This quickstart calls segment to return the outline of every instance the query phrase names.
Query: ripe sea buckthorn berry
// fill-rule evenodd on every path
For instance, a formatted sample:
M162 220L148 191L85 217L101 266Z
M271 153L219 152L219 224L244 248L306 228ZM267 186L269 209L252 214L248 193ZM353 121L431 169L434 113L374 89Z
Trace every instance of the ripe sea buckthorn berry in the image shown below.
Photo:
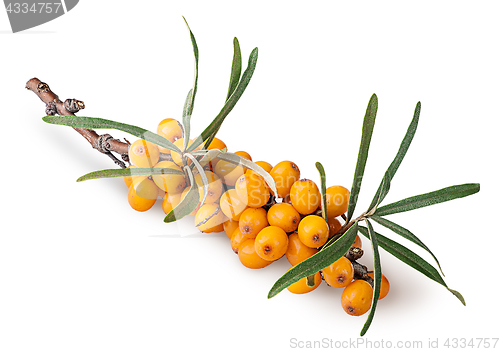
M207 150L219 149L220 150L227 149L227 147L225 143L223 141L216 137L214 137L212 141L208 147Z
M295 181L299 180L300 176L300 171L297 165L290 161L282 161L276 165L271 169L270 174L273 178L275 182L278 194L277 197L282 199L290 193L290 189Z
M235 154L247 159L251 161L252 161L251 155L244 151L238 151L233 154Z
M344 187L340 186L332 186L327 188L326 192L327 208L327 218L334 218L343 214L347 211L350 194L349 190Z
M314 290L320 285L321 281L322 281L320 272L317 272L314 276L314 285L312 286L311 287L307 285L307 277L305 277L287 287L287 289L291 292L295 294L302 294L310 292Z
M287 258L291 265L295 265L303 261L318 252L318 249L312 248L306 246L301 242L297 233L294 233L289 236L289 244L287 250L285 254Z
M350 315L355 316L359 316L365 314L369 310L371 306L373 293L373 289L371 285L367 282L363 280L355 280L345 287L341 296L341 304L345 312Z
M205 232L210 232L219 225L224 223L227 219L222 212L218 204L212 203L208 203L202 205L197 212L195 216L195 225L200 231Z
M233 220L238 221L242 213L247 207L247 206L238 196L235 189L229 189L221 195L220 202L220 207L222 211L228 218Z
M213 227L202 232L207 233L218 233L224 231L224 229L223 224L220 224Z
M261 258L257 253L255 247L255 239L248 239L241 243L239 247L238 256L240 261L244 266L248 268L255 269L263 268L267 266L273 262Z
M140 168L150 168L154 166L159 160L160 152L157 145L142 139L139 139L130 145L128 152L130 162L134 165Z
M219 160L216 165L214 169L215 174L217 174L223 183L229 186L234 186L237 180L240 176L244 174L244 168L240 165L235 164L224 160Z
M126 176L123 178L125 183L127 187L128 188L129 188L133 180L134 176ZM128 169L137 168L137 166L131 165L126 168Z
M207 196L204 203L214 203L218 202L223 190L223 186L221 181L219 177L214 173L210 171L205 171L206 177L209 183L208 186ZM202 179L199 173L194 176L195 181L198 186L200 198L200 202L202 201L204 196L203 183Z
M177 207L177 206L181 201L182 193L178 193L172 194L165 193L162 204L163 211L167 214L173 209Z
M339 231L342 226L339 220L335 218L330 218L328 219L329 231L329 238L330 238L336 234Z
M382 274L381 286L379 296L379 300L384 298L388 293L390 289L390 285L388 280L384 274ZM374 279L374 273L373 271L369 271L367 274L373 279Z
M248 239L250 238L246 236L238 229L233 232L233 236L232 234L230 245L231 243L231 247L234 253L238 254L239 249L241 244L242 243Z
M152 176L153 180L158 187L169 194L173 194L180 193L186 188L186 180L184 175L172 174L166 174L158 174ZM160 161L153 167L158 168L167 168L182 171L182 169L171 161Z
M243 211L239 219L239 229L246 237L251 238L255 238L260 231L268 225L267 214L266 210L262 208L248 208Z
M339 288L345 287L353 280L354 276L354 270L352 264L350 260L343 256L336 261L327 267L322 270L323 277L328 285Z
M316 248L321 246L325 244L328 239L329 233L329 228L327 223L322 217L315 215L308 215L301 220L298 227L298 233L300 241L307 246L312 248Z
M224 230L228 238L231 239L232 236L235 230L239 228L239 223L240 222L229 219L223 223Z
M163 119L159 124L157 128L157 134L165 138L173 143L179 139L184 137L183 128L180 122L176 120L171 118ZM159 146L159 151L166 154L170 154L171 152L170 150Z
M353 243L351 247L353 247L362 248L362 244L361 239L359 236L360 235L356 235L355 241Z
M235 184L235 188L236 192L240 199L250 207L259 208L265 205L269 200L270 196L270 192L268 187L266 183L263 178L259 175L255 173L246 173L239 177Z
M288 237L285 231L279 227L275 226L267 226L258 233L255 239L255 249L257 253L261 258L269 261L273 261L278 259L282 257L286 252L288 245Z
M129 188L128 197L128 201L130 205L133 209L141 212L149 210L155 203L157 199L158 195L158 189L154 182L150 180L147 176L139 176L135 178Z
M174 151L171 151L171 155L173 162L179 166L183 166L182 154L179 153ZM178 147L181 151L184 151L184 138L180 138L174 142L174 145ZM188 147L194 142L191 138L188 143ZM194 151L201 150L201 145L194 149ZM189 165L191 161L188 161Z
M300 213L304 215L310 214L316 211L319 206L321 202L321 195L319 189L316 184L311 180L306 179L302 179L293 183L293 184L290 190L290 200L294 208Z
M254 163L262 167L266 172L270 173L271 169L272 171L273 166L267 162L263 161L258 161Z
M300 220L300 215L291 204L285 203L278 203L273 205L269 208L267 216L269 224L273 226L277 226L283 229L287 233L295 231L298 228Z

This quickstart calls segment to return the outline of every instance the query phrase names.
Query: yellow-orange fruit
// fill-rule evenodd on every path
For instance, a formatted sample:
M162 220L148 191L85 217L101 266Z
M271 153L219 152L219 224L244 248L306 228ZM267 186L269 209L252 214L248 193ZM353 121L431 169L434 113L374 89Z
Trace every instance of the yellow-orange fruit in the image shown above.
M228 238L231 239L232 236L235 230L239 228L239 223L240 222L229 219L223 223L224 230Z
M214 171L219 177L223 183L229 186L234 186L237 180L240 176L244 174L244 168L240 165L235 164L224 160L219 160L215 166Z
M233 236L232 234L230 245L231 243L231 247L234 253L238 254L239 249L242 242L246 241L249 238L239 230L239 228L233 232Z
M126 176L122 179L124 179L125 185L129 188L134 178L134 177L138 177L136 176ZM137 168L137 166L133 165L131 165L126 168L129 169Z
M206 177L209 183L208 186L207 196L204 203L214 203L218 202L223 190L223 186L221 181L218 176L214 173L210 171L205 171ZM202 201L204 196L203 183L201 176L198 172L194 178L199 190L200 202Z
M335 218L328 219L329 233L329 238L333 237L340 229L342 226L339 220Z
M289 291L295 294L304 294L312 291L316 289L321 283L321 276L320 272L317 272L314 276L314 285L312 286L311 287L307 285L307 277L305 277L287 287L288 291Z
M294 182L290 190L290 200L295 209L302 215L307 215L312 213L316 211L319 206L321 202L321 195L316 183L311 180L306 179L302 179Z
M171 151L171 155L173 162L179 166L183 167L183 158L182 154L175 151ZM180 138L174 142L174 145L178 147L183 153L184 149L184 138ZM189 139L187 147L189 147L193 143L193 139ZM194 151L201 150L201 145L194 149ZM192 162L188 159L187 164L189 164Z
M365 314L369 310L371 306L373 293L373 289L371 285L367 282L363 280L355 280L345 287L341 296L341 304L345 312L350 315L355 316L359 316Z
M235 154L247 159L251 161L252 161L252 159L249 153L248 153L244 151L238 151L233 154Z
M390 289L390 285L388 280L384 274L382 274L381 287L379 295L379 300L384 298L388 293ZM373 280L374 278L374 273L373 271L369 271L368 274Z
M334 218L343 214L347 211L348 207L349 200L350 194L349 190L342 186L332 186L327 188L326 192L327 210L327 218Z
M164 191L170 194L182 193L185 188L187 184L184 175L176 174L171 174L165 173L163 174L157 174L152 176L153 180L158 187ZM161 161L154 165L155 168L165 168L177 170L182 172L182 169L171 161Z
M273 226L277 226L283 229L287 233L295 231L298 228L300 220L300 215L291 204L285 203L276 203L269 208L267 215L269 224Z
M248 239L240 244L239 248L238 255L240 261L244 266L248 268L255 269L263 268L267 266L273 262L261 258L256 252L255 247L255 239Z
M273 178L275 182L277 191L278 193L277 198L283 198L290 193L290 189L295 181L299 180L300 176L300 171L297 165L290 161L282 161L276 165L271 169L270 174Z
M223 224L220 224L213 227L202 232L207 233L218 233L224 231L224 229Z
M154 182L149 179L145 176L139 176L135 178L129 188L128 195L128 201L131 207L135 210L142 212L149 210L155 203L157 199L158 195L158 189L154 183Z
M269 261L273 261L278 259L282 257L286 252L288 245L288 237L284 230L279 227L275 226L267 226L258 233L255 239L255 249L258 255L262 258Z
M268 187L266 183L262 177L255 173L245 173L239 177L235 184L235 188L236 192L240 199L250 207L259 208L265 205L269 200L270 196L270 192Z
M157 128L157 134L165 138L173 143L179 139L184 137L183 129L182 124L178 121L174 119L170 118L166 118L160 122ZM171 150L159 146L159 151L166 154L170 154Z
M195 225L199 230L203 232L212 231L212 229L225 222L227 219L222 212L218 204L208 203L201 206L195 216Z
M158 162L160 153L158 146L141 138L130 145L128 152L130 162L134 165L141 168L150 168L154 166Z
M329 228L327 223L322 217L315 215L308 215L301 220L299 224L298 231L299 238L303 244L307 246L312 248L316 248L321 246L325 244L328 239L329 233Z
M210 144L206 149L209 150L217 149L223 151L221 152L227 151L227 147L225 143L221 140L219 138L215 137ZM214 159L209 162L209 166L211 170L213 170L220 159Z
M248 206L240 199L236 193L235 189L229 189L221 195L220 202L220 207L223 213L230 219L237 221L239 221L241 214Z
M254 163L256 164L263 168L266 172L270 173L273 167L270 163L263 161L258 161Z
M260 231L268 225L267 214L266 210L262 208L248 208L243 211L239 219L239 228L242 233L249 238L255 238Z
M289 243L285 254L289 262L293 266L301 262L310 257L318 252L318 249L308 247L301 242L299 238L297 233L292 233L289 237Z
M350 260L343 256L336 261L327 267L322 270L323 277L328 285L339 288L345 287L353 280L354 276L354 270L352 264Z

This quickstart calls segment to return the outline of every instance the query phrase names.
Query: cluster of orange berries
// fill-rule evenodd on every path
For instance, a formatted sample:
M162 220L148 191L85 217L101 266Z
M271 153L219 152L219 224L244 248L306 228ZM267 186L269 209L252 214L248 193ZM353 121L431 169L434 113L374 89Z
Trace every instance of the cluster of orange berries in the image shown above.
M195 173L194 178L200 192L200 203L193 212L195 225L201 231L207 233L224 231L230 240L231 247L245 267L255 269L262 268L285 256L292 267L317 253L322 246L342 228L339 218L347 211L350 192L342 186L333 186L326 189L327 212L326 221L321 215L321 193L316 183L308 179L301 179L299 167L291 161L282 161L274 166L264 161L254 162L271 175L275 182L277 194L272 191L261 175L240 165L216 158L203 169L209 182L206 199L201 205L204 193L201 175ZM313 285L304 278L289 286L288 290L293 293L301 294L313 291L324 281L330 286L344 288L341 298L342 307L348 314L356 316L366 313L371 307L373 289L367 278L355 278L355 271L351 260L344 256L315 274ZM146 211L154 205L157 199L162 199L162 210L167 214L179 204L189 189L189 181L182 174L161 174L161 175L125 177L125 182L129 188L128 199L132 208L139 211ZM130 167L168 168L182 171L183 161L180 154L158 146L140 138L129 147ZM158 124L157 133L170 141L182 150L184 145L184 135L182 126L176 119L165 119ZM207 149L227 150L226 143L215 137ZM379 300L385 296L390 288L387 278L383 276ZM234 153L251 161L249 153L240 151ZM352 247L361 248L361 240L358 235ZM170 156L169 160L160 160L162 154Z

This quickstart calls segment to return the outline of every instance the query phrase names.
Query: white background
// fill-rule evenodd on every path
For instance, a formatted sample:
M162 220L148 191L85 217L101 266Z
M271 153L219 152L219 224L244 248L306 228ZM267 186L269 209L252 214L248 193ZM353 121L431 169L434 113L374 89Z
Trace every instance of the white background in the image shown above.
M368 205L407 128L418 100L422 103L421 121L413 143L392 184L386 203L455 184L481 182L481 192L470 197L390 217L411 230L431 248L441 262L449 286L461 292L468 303L465 308L446 289L382 251L382 268L392 285L390 293L379 305L365 343L421 341L424 347L438 338L441 348L447 338L499 338L497 319L499 315L497 260L499 247L497 179L500 81L498 2L426 1L365 1L265 2L183 1L181 6L162 1L138 2L81 1L72 11L55 21L12 35L6 13L0 10L1 76L0 88L2 132L0 270L0 351L187 351L204 349L278 351L293 349L292 339L300 341L357 339L366 316L355 318L342 312L339 290L322 285L311 294L299 296L284 291L270 301L265 297L274 282L289 266L285 258L262 270L251 270L241 266L224 233L181 237L193 233L190 222L180 227L164 224L160 205L145 213L134 212L127 203L126 187L120 179L74 182L83 173L115 166L70 128L43 123L44 104L23 86L32 76L48 83L61 99L78 98L87 104L81 115L117 120L153 130L162 118L180 118L184 100L193 80L192 46L182 16L186 17L197 40L200 52L198 93L192 123L199 134L221 108L226 94L232 56L232 38L239 37L245 64L252 48L259 47L258 66L249 87L219 132L231 151L246 150L256 160L297 162L304 177L319 181L315 161L324 163L329 185L340 184L350 188L361 134L362 119L371 94L378 94L379 108L357 214ZM430 255L402 239L405 244L434 264ZM110 131L115 138L136 139L119 131ZM372 268L370 253L360 261ZM377 227L383 234L396 239L389 231ZM362 242L369 253L369 241Z

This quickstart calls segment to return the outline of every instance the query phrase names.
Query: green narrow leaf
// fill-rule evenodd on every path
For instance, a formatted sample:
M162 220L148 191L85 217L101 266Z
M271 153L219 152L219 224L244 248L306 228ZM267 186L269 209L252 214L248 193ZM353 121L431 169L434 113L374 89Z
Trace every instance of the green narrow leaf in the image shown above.
M193 174L190 168L186 166L184 168L188 174L189 180L191 185L189 190L185 196L178 205L167 214L164 219L164 222L169 223L179 220L188 215L195 210L199 203L199 192L198 187L195 182Z
M346 222L348 223L352 218L360 189L367 159L377 111L378 107L378 101L377 96L373 94L367 107L363 123L362 134L353 182L351 189Z
M235 37L233 40L233 45L234 51L231 72L229 85L228 92L226 98L226 102L230 98L237 86L239 82L241 76L242 66L242 59L240 47L238 39Z
M379 246L400 260L426 276L447 288L454 295L465 305L465 301L462 296L458 291L452 290L448 287L444 280L436 269L430 264L418 255L404 246L376 232L374 232L377 238ZM359 226L359 230L365 237L369 238L368 229L362 226Z
M470 184L465 184L448 187L435 191L407 198L384 206L380 207L375 211L375 215L383 216L412 210L419 208L428 206L451 200L468 196L478 192L480 189L480 185L476 183L468 183Z
M409 126L398 151L394 159L388 168L384 177L388 177L390 183L406 154L415 134L418 124L420 113L422 103L418 102L415 109L414 113L413 118ZM381 203L389 191L387 189L384 193L383 185L384 179L383 179L373 199L369 209L373 209L376 205Z
M322 215L324 219L324 220L328 222L327 215L327 211L326 190L326 176L323 165L319 162L316 162L316 167L320 175L321 185L320 184L321 190L321 194L322 200L321 198L322 210Z
M278 194L275 182L271 175L258 165L251 161L236 154L227 152L225 153L219 154L217 158L223 160L239 165L252 170L262 176L268 185L274 193L274 194Z
M193 88L191 94L188 94L189 100L189 104L187 101L186 103L187 109L185 109L185 115L187 116L191 116L194 106L194 102L197 91L198 71L199 53L198 48L195 37L190 28L189 25L184 17L183 18L189 31L190 37L192 43L193 51L195 59L195 66L194 79Z
M95 171L84 175L77 179L77 183L78 182L95 179L108 178L118 177L141 176L160 175L167 174L171 174L184 175L183 172L175 169L165 168L132 168L123 169L119 169L108 169Z
M369 218L372 219L381 225L391 230L395 233L416 244L427 251L434 259L439 269L444 276L442 269L438 260L434 254L430 250L421 240L410 231L403 227L391 221L376 215L374 215Z
M139 127L105 119L81 116L53 116L49 115L42 118L44 122L72 127L90 129L115 129L123 131L142 139L146 140L157 145L180 153L180 149L167 139L155 133Z
M326 247L304 261L293 267L277 280L269 292L268 299L273 297L290 285L305 277L316 274L320 270L332 264L346 253L354 241L357 233L358 224L356 221L346 232L331 245Z
M208 194L208 188L209 184L205 171L202 166L195 157L188 153L185 155L190 159L191 159L197 170L200 175L202 182L204 195L202 200L200 204L204 204L205 201ZM195 183L196 185L196 181L194 181Z
M367 211L367 216L372 216L383 199L388 193L390 188L390 177L388 172L386 171L383 178L379 188L380 192L377 198L374 198L375 202L373 206L370 206L368 213Z
M192 143L187 150L188 152L192 151L206 141L205 145L208 147L225 119L232 110L244 92L248 85L255 70L258 57L258 48L255 48L250 55L247 68L244 72L241 79L236 88L219 113L205 130Z
M189 111L191 110L192 112L192 106L191 104L193 103L192 98L193 89L190 89L186 98L182 116L184 134L184 138L183 149L185 150L189 141L190 135L190 125L191 115Z
M372 303L369 314L360 334L362 337L367 332L373 320L380 293L382 274L379 251L378 250L378 241L372 226L368 219L366 219L366 223L368 227L368 233L369 237L372 247L373 254L374 272L374 288L373 292Z

